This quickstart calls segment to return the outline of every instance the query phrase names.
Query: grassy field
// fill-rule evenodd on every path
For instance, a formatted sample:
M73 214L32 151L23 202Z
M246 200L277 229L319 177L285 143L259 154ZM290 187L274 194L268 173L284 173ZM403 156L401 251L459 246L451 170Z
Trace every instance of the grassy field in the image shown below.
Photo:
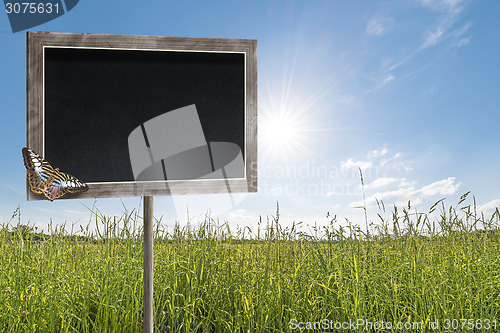
M473 204L461 208L467 198L465 194L457 206L448 208L440 201L425 214L416 213L410 206L388 212L381 206L376 223L370 223L369 234L347 221L347 227L341 227L336 217L327 214L330 224L326 227L310 229L299 223L285 228L280 225L279 213L262 221L258 230L243 229L231 230L227 225L208 219L201 225L193 228L179 226L168 232L156 228L154 254L154 323L156 332L291 332L300 331L389 332L393 331L422 332L500 331L500 232L498 211L489 219L475 213ZM4 225L0 231L0 332L142 332L142 262L141 219L134 212L118 217L107 217L93 210L93 222L100 227L97 234L85 229L70 232L61 227L47 236L37 233L28 225L22 225L17 211L10 226Z

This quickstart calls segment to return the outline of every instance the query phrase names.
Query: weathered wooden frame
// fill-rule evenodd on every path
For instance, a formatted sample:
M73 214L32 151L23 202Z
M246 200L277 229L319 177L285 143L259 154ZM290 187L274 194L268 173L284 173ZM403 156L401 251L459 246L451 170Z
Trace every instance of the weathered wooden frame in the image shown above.
M27 35L27 146L44 156L44 73L44 47L53 47L99 48L141 50L172 50L200 52L236 52L245 54L245 140L244 147L245 177L234 179L219 179L139 182L88 183L89 190L83 193L66 195L62 198L88 198L138 196L148 196L182 194L228 193L228 188L232 192L257 192L257 41L245 39L193 38L177 37L121 35L75 33L35 32L29 31ZM27 187L27 200L39 200L44 198L40 195L33 194ZM175 184L175 192L170 191Z

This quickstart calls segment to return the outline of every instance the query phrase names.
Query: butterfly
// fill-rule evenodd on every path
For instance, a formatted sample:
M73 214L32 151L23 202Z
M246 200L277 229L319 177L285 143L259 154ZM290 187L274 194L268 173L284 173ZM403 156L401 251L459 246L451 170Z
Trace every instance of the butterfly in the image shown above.
M62 172L57 168L53 168L50 163L32 150L25 147L22 151L25 166L28 171L27 179L32 192L38 194L43 194L48 200L52 201L68 193L77 193L84 192L88 190L87 184L77 178Z

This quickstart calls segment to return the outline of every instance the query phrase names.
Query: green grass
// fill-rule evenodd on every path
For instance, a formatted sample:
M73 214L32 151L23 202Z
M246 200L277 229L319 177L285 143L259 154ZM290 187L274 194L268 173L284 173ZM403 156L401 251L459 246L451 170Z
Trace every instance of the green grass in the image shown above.
M154 323L156 332L292 332L290 322L316 322L327 318L339 323L363 319L367 322L423 322L426 328L430 322L440 320L440 330L433 330L413 328L405 331L443 332L444 319L500 319L500 231L498 210L489 220L475 213L474 205L457 208L467 199L465 194L456 207L445 208L443 202L438 202L425 214L414 213L410 205L386 214L382 202L376 223L371 223L369 234L348 221L348 227L341 227L336 218L326 214L330 225L305 233L307 227L300 223L286 228L280 225L279 214L261 222L258 230L243 229L231 230L227 225L208 219L199 228L177 227L169 232L156 228L154 254ZM73 233L60 228L49 235L38 234L28 225L22 225L18 215L17 226L4 225L0 231L0 332L142 332L142 259L141 218L135 213L126 213L121 217L107 217L94 210L92 223L100 227L97 233L91 233L88 228ZM356 331L367 331L365 327L359 327Z

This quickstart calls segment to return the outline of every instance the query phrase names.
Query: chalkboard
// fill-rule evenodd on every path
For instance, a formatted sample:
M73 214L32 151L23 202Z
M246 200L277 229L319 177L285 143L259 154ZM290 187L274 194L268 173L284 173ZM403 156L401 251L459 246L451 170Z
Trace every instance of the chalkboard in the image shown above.
M253 40L61 33L43 32L27 32L27 145L60 170L75 176L88 184L89 188L87 192L66 196L62 198L79 198L241 192L257 192L257 42ZM27 190L28 200L43 199Z

